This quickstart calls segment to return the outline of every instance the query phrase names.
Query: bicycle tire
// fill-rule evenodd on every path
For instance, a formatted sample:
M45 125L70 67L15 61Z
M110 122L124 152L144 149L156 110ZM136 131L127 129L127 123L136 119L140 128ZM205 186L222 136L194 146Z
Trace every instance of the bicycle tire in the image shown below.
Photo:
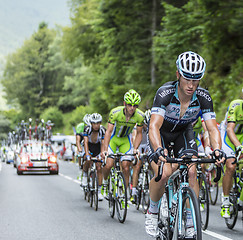
M141 200L141 194L142 196L141 191L141 186L138 186L137 189L137 193L136 204L136 208L138 211L140 206Z
M90 172L88 179L88 184L87 188L88 192L88 201L90 204L91 209L93 206L93 197L92 184L93 184L92 180L92 176L93 172Z
M186 211L185 209L187 208L186 203L187 199L189 199L191 205L191 209L194 209L195 219L195 223L194 228L196 228L195 234L193 238L193 239L198 240L202 240L202 236L201 219L199 204L198 198L197 197L194 191L189 187L183 187L182 192L183 192L182 199L182 215L180 219L181 219L182 223L182 233L183 234L179 235L178 225L179 219L178 207L176 213L176 218L175 222L174 231L173 235L172 240L182 239L186 239L185 234L186 222Z
M96 212L98 209L98 180L96 172L92 172L92 183L91 194L92 196L93 206Z
M206 230L208 226L209 218L209 193L207 184L205 175L202 173L201 172L200 177L198 180L199 186L199 206L201 215L202 227L203 230ZM202 208L204 209L201 209Z
M117 175L116 188L116 199L115 197L116 209L117 217L120 223L124 223L126 218L127 212L127 189L125 180L124 176L122 172L119 172Z
M216 170L214 167L208 174L208 186L210 202L213 205L215 205L217 201L219 189L218 184L218 182L215 183L213 180L216 176Z
M142 210L145 215L147 211L150 203L149 188L149 183L151 179L151 177L148 173L148 171L145 175L145 179L144 190L143 188L141 194Z
M238 213L237 195L237 191L234 187L230 192L229 196L230 202L232 205L230 207L230 218L226 219L225 218L225 222L227 226L229 229L233 229L237 221Z
M113 196L113 192L114 190L112 184L113 186L112 182L114 182L114 180L112 174L113 173L111 173L108 178L108 199L109 211L110 217L112 217L113 219L115 212L115 201Z

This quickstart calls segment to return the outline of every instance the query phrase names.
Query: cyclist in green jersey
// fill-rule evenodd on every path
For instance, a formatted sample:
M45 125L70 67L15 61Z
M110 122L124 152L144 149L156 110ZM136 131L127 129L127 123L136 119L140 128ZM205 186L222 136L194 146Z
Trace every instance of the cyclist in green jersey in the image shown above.
M111 110L109 117L108 125L104 140L104 151L102 154L103 159L107 155L114 153L118 150L120 152L126 154L131 154L135 152L138 152L138 148L141 142L142 138L142 131L144 118L144 114L141 110L137 109L142 97L134 90L132 89L125 93L124 98L124 106L120 106L115 108ZM102 191L105 196L106 194L106 188L108 183L107 179L114 162L112 158L107 158L106 164L103 168L103 186ZM130 170L130 163L133 158L129 156L125 156L121 158L121 163L122 169L125 179L126 185L128 186ZM131 136L131 132L136 124L137 129L137 133L132 147Z
M243 99L238 99L231 102L227 111L225 119L221 125L222 148L225 153L227 157L226 166L225 176L223 178L223 192L224 196L222 205L221 206L221 216L225 218L230 218L230 210L229 212L230 205L229 196L230 190L232 186L233 176L236 169L236 164L231 164L235 161L236 155L235 157L235 152L241 151L243 154ZM243 193L242 191L239 204L243 207Z
M81 157L80 155L82 154L83 148L81 144L82 140L83 142L84 136L83 138L84 129L86 125L90 125L89 119L90 121L90 114L86 114L83 118L83 122L79 123L76 128L76 142L77 150L79 154L78 160L79 168L80 170L81 168Z

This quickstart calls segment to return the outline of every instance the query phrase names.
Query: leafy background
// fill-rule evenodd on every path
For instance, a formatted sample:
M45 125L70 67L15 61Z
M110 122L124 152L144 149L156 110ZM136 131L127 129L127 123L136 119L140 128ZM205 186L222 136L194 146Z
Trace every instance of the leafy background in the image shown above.
M156 90L165 82L175 80L175 62L178 55L182 52L190 50L198 53L203 56L207 64L205 77L200 82L201 86L208 88L213 99L218 123L222 120L230 101L240 97L243 84L243 2L239 0L232 1L224 0L182 0L178 1L166 0L162 1L156 0L68 0L70 24L54 27L44 19L39 22L38 26L18 49L6 57L1 80L8 104L13 109L2 111L3 116L9 120L11 129L20 119L37 118L43 118L60 122L59 127L54 130L66 133L72 133L72 127L81 121L85 113L100 112L106 121L110 109L121 104L125 92L130 88L136 89L142 95L141 109L145 110L151 107Z

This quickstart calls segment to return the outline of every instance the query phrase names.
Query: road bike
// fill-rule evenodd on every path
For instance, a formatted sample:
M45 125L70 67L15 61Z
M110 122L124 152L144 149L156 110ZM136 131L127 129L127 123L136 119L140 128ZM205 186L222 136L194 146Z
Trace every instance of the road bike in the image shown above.
M199 188L199 195L198 200L199 198L199 204L201 215L202 229L205 230L206 230L208 225L209 219L209 192L207 183L205 175L203 172L201 164L197 164L197 177Z
M120 167L120 161L121 157L128 156L135 156L135 154L125 154L121 153L117 152L119 153L111 154L105 158L105 164L106 162L107 157L110 157L114 159L114 165L111 169L110 174L108 178L108 184L107 188L108 192L106 199L107 201L108 199L109 207L109 212L111 217L113 218L115 213L115 209L116 209L117 217L119 221L119 222L124 223L126 218L127 212L127 189L125 179Z
M212 163L213 164L210 164L208 168L206 168L205 172L207 184L209 195L210 203L213 205L215 205L217 201L218 197L219 189L218 182L214 182L213 180L216 176L216 165Z
M167 211L161 212L159 215L159 235L156 239L164 239L168 240L175 239L191 239L202 240L202 227L200 210L199 203L198 199L194 191L189 187L188 176L188 172L191 164L206 163L211 163L216 161L212 159L192 158L192 157L187 156L182 158L172 158L166 157L167 163L175 163L179 164L179 169L174 172L169 178L167 184L165 188L165 196L167 207ZM194 230L194 234L191 238L186 236L186 222L188 214L192 219L193 226ZM163 162L159 168L158 176L155 179L156 183L161 179L163 170ZM218 171L217 177L214 181L218 181L220 178L221 171Z
M139 158L142 162L142 166L140 171L138 179L137 192L137 198L135 203L137 211L138 209L139 211L140 204L142 207L142 212L145 214L147 212L149 205L150 200L149 191L149 183L152 177L152 173L149 169L149 165L148 156L146 153L142 153Z
M229 195L230 205L229 212L230 210L230 218L225 219L225 222L227 226L229 229L233 229L237 221L238 215L238 213L241 209L242 213L242 218L243 216L243 207L242 207L238 204L238 200L242 190L243 192L243 169L242 167L240 171L239 165L242 164L243 164L243 156L240 151L239 153L236 153L236 160L231 164L236 164L236 170L233 177L233 186L231 190Z
M96 163L99 162L103 163L104 162L97 157L91 157L90 161L92 161L92 165L88 172L88 176L87 181L88 182L87 186L83 186L84 194L84 199L88 201L90 203L90 207L94 207L94 208L97 212L98 208L98 180L96 167Z

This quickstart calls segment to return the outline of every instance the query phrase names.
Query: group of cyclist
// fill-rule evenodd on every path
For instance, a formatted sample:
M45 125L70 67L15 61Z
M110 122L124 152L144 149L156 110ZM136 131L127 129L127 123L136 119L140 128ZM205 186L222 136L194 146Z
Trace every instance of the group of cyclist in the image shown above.
M191 156L194 158L198 158L199 145L196 139L199 132L195 131L195 121L201 125L197 129L204 129L204 151L213 158L218 166L225 162L226 170L223 179L223 188L224 198L221 209L221 214L225 219L230 217L229 209L230 205L229 194L232 184L232 179L235 169L235 151L243 153L243 100L239 99L231 102L228 109L225 119L221 125L220 131L217 124L211 96L207 90L199 86L200 81L204 75L206 67L205 61L199 54L189 51L179 55L176 63L177 69L176 74L177 80L166 83L159 88L155 96L152 108L144 113L138 108L141 101L140 95L133 89L126 92L124 96L124 105L116 107L110 111L107 129L102 126L102 117L99 113L86 114L82 123L77 126L76 141L78 151L83 153L84 160L82 186L87 185L87 175L88 169L91 165L90 158L97 156L107 160L102 169L101 163L97 163L97 170L99 182L99 201L107 194L108 177L115 160L110 156L118 151L129 155L121 158L121 166L127 187L129 182L132 154L138 155L143 152L147 152L154 175L150 182L149 190L150 196L150 204L145 217L145 230L150 236L155 237L159 235L158 222L158 217L160 201L165 189L165 185L173 170L171 164L166 162L169 146L173 142L172 148L175 157ZM189 184L198 197L199 193L196 165L191 165L189 172ZM136 194L136 186L141 165L140 161L133 169L133 176L131 202L135 202ZM193 236L194 232L192 217L188 208L186 227L186 236ZM163 161L163 174L160 181L154 181L158 174L158 169ZM82 168L81 159L79 157L79 167ZM240 201L243 201L243 193L241 193ZM83 148L81 144L83 139Z

